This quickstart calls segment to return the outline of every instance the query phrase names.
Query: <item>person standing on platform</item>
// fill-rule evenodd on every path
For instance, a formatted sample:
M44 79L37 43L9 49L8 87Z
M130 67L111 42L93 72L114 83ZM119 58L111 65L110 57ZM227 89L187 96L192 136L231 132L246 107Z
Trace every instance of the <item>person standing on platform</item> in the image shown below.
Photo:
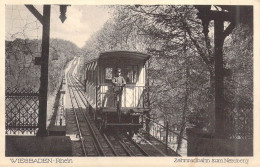
M116 104L118 112L119 120L120 123L121 114L120 110L121 106L121 102L123 90L123 88L126 84L126 82L123 76L121 76L121 70L119 67L116 71L116 75L115 76L112 80L114 91Z
M117 101L120 101L121 103L121 98L123 90L123 88L126 84L126 82L124 78L121 74L121 70L119 67L116 71L115 77L112 80L112 81L114 88L114 92L117 96L115 97L117 97Z

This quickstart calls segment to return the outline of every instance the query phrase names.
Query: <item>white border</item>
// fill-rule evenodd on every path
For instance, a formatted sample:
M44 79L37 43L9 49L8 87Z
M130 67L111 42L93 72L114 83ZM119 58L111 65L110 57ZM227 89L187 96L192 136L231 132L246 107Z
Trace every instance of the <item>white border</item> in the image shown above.
M112 167L116 166L120 167L125 166L131 166L135 167L140 166L176 166L180 167L185 166L217 166L215 167L224 166L235 166L233 167L242 166L260 166L260 134L259 136L260 128L260 116L259 118L260 110L259 100L260 84L260 72L259 43L260 32L259 34L260 22L260 0L225 0L227 1L219 0L209 0L211 1L199 0L195 1L187 0L178 1L174 0L133 0L131 1L113 0L47 0L43 1L35 0L0 0L0 26L1 24L0 33L0 77L0 114L1 112L0 121L0 166L18 166L22 165L35 166L76 166L112 166ZM174 163L174 157L160 157L138 158L107 158L99 157L91 158L81 157L79 158L71 157L73 161L73 164L12 164L9 157L5 157L5 131L4 133L5 125L4 126L5 118L4 91L5 85L4 69L5 55L4 51L5 41L5 4L11 5L12 4L60 4L83 5L104 5L127 4L167 4L182 5L187 4L191 5L196 4L211 4L234 5L254 5L254 157L232 157L235 158L249 158L249 165L239 164L216 164L210 163L206 164L182 163ZM188 157L191 159L196 157ZM211 157L203 157L206 158L213 158ZM221 157L214 157L217 158L223 158Z

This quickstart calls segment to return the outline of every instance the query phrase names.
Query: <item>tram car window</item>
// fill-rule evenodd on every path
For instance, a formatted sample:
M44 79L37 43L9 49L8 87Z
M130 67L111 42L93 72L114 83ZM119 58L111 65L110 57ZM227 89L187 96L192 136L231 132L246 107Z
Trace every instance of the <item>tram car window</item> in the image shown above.
M105 70L105 83L112 83L113 75L113 68L109 67L106 67Z
M150 111L149 104L149 93L147 85L148 85L146 72L147 70L145 65L150 56L146 54L136 52L120 51L116 51L112 52L105 52L100 54L97 59L85 63L85 89L90 108L89 109L99 124L100 128L106 129L112 127L118 127L132 133L143 127L143 116ZM114 88L115 87L112 83L112 79L114 78L118 68L121 68L121 76L126 80L126 85L121 89L120 98L117 98L118 94L115 93Z
M125 77L126 83L131 84L135 84L137 81L138 70L138 66L136 65L131 65L133 66L128 66L124 68L123 67L123 72L122 72L123 74L124 79Z

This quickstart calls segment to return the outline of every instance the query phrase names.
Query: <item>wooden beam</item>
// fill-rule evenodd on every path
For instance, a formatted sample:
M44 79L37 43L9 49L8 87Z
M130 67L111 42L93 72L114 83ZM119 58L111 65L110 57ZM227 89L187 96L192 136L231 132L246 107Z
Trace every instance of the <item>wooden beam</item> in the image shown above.
M223 35L224 39L226 37L232 32L236 25L236 23L234 21L230 23L228 27L224 30Z
M41 22L42 25L43 23L43 17L33 5L25 5L28 10Z
M225 127L226 111L224 107L225 106L224 95L224 81L223 62L223 49L224 39L225 39L223 35L224 27L224 21L222 20L215 20L214 23L214 42L215 56L214 54L215 60L215 132L217 137L224 138L225 136Z
M236 17L236 13L225 12L221 11L210 11L212 10L208 11L207 16L208 19L211 20L219 20L228 21L232 22L235 21Z
M47 103L48 83L48 70L49 54L49 50L50 30L50 20L51 6L49 5L44 5L43 10L43 25L42 40L42 44L41 63L41 72L40 83L40 87L39 94L40 92L39 103L39 115L38 119L39 129L36 135L39 136L48 136L47 130L46 130L47 110Z
M249 25L252 26L252 19L247 19L253 17L253 6L238 6L226 5L228 6L222 5L216 5L216 7L220 7L222 10L220 11L210 10L210 5L194 5L195 8L199 11L198 16L201 20L206 20L204 21L213 20L218 20L234 22L240 23L244 23Z

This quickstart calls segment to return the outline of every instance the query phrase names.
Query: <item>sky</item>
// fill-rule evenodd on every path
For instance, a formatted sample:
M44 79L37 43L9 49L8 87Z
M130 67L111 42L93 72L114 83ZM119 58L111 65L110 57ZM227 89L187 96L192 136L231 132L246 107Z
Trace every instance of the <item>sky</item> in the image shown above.
M66 14L67 18L63 24L59 18L60 13L58 5L52 5L51 7L50 38L58 38L70 41L74 43L79 47L83 47L85 43L91 36L94 33L102 28L103 24L110 19L112 15L108 7L101 6L87 5L76 5L68 6ZM6 8L5 15L6 20L5 31L5 40L13 40L16 38L41 39L42 33L42 28L41 24L29 11L24 5L12 6L14 5L6 5L5 10ZM35 6L38 11L42 14L42 6Z

